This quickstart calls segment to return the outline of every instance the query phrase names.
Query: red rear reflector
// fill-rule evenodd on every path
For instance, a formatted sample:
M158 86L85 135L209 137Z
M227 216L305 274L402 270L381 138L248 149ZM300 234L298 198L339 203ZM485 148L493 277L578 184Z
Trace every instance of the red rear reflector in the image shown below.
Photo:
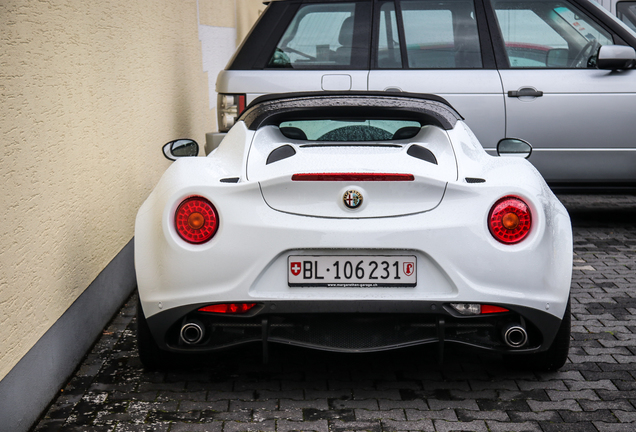
M498 306L490 305L481 305L481 314L500 313L504 312L508 312L509 310Z
M256 305L255 303L232 303L230 304L221 304L211 305L198 309L198 311L203 312L221 313L228 314L240 314L244 313L248 311Z
M414 181L414 176L411 174L387 173L303 173L292 175L292 181Z

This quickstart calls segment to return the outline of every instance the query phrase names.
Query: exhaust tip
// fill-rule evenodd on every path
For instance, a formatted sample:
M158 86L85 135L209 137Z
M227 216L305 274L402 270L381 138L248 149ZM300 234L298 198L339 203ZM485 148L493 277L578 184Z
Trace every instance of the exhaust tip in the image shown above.
M204 336L204 331L203 326L200 322L191 321L193 322L188 322L182 326L180 333L180 338L184 343L192 345L201 342Z
M527 343L528 337L527 333L524 327L518 324L510 324L504 328L502 333L504 341L509 347L514 348L518 348L522 347Z

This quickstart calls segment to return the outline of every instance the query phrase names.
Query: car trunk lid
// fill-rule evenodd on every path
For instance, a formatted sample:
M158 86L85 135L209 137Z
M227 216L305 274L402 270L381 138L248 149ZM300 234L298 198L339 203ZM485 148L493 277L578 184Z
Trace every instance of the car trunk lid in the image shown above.
M424 126L416 136L410 139L397 141L341 143L292 140L283 136L277 127L269 126L258 130L254 137L247 163L247 180L260 182L263 199L273 209L284 212L308 216L338 218L364 218L397 216L429 211L433 209L442 201L447 182L457 179L456 161L448 135L443 129L435 126Z

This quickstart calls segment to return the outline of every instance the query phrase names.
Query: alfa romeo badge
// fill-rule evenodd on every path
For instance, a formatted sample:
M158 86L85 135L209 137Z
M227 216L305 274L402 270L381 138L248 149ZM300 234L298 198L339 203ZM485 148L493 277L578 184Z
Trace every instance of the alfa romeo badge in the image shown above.
M363 196L359 191L355 190L349 190L344 193L343 200L344 203L347 208L354 209L360 207L363 201Z

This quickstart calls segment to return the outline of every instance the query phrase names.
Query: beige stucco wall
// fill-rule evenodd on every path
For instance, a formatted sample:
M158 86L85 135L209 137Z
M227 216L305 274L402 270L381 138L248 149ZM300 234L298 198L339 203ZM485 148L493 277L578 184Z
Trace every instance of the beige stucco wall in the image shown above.
M199 0L199 14L200 24L216 27L233 27L237 29L236 42L236 47L240 44L260 15L265 9L264 0Z
M132 237L135 213L169 163L161 154L161 144L171 139L189 136L204 144L204 133L215 129L208 99L208 80L201 67L201 47L197 32L197 0L163 0L41 1L3 0L0 4L0 137L1 141L0 180L2 187L0 210L0 377L1 380L86 288ZM221 18L233 20L224 9L218 12Z

